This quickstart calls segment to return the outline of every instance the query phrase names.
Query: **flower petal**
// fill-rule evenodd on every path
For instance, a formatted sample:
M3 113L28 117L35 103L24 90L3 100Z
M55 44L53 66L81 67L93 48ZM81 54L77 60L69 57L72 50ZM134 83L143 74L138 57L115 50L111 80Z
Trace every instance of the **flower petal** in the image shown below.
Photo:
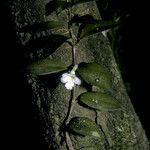
M69 73L66 73L62 74L62 77L65 77L69 75Z
M68 81L65 85L65 86L68 90L72 90L72 89L75 85L71 80L69 83Z
M62 83L64 83L68 82L68 75L65 75L63 74L60 80L61 80Z
M81 80L77 77L75 77L74 82L75 84L80 85L81 85Z

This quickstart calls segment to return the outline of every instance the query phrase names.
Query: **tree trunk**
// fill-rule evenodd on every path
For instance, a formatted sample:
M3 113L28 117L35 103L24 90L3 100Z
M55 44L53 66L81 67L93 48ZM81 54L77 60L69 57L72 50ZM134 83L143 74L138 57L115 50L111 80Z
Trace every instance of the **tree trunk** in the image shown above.
M62 127L64 121L67 115L68 109L70 105L71 91L67 90L62 83L59 82L60 75L55 76L55 74L50 76L40 77L29 74L25 72L21 73L26 91L27 98L32 100L32 115L33 137L35 142L34 149L38 144L42 149L59 150L64 150L68 149L66 144L71 145L69 149L80 150L78 149L105 150L149 150L149 144L144 131L128 96L119 71L116 64L108 39L99 33L82 40L77 46L77 63L86 62L95 62L101 64L107 68L111 73L113 81L113 88L112 93L115 98L119 100L122 105L122 110L108 112L106 111L95 111L82 106L75 102L70 118L78 116L83 117L87 117L95 121L95 117L102 133L100 138L96 138L91 136L81 136L70 133L66 134L66 138L62 136L61 131L64 130ZM25 0L19 1L15 0L9 2L12 21L14 25L17 37L17 43L19 59L18 58L21 70L25 63L40 59L49 55L49 52L45 52L42 48L39 52L29 51L24 48L26 44L33 35L30 33L21 33L20 30L24 26L47 20L56 20L68 22L68 14L64 10L57 16L55 12L48 16L45 15L46 11L45 10L48 1L38 0ZM64 63L68 66L72 64L72 50L68 43L63 43L56 51L52 53L51 52L50 57ZM72 9L73 15L77 14L81 15L90 14L99 20L100 16L96 4L93 0L92 2L75 5ZM79 86L75 88L75 96L76 98L82 93L86 91L85 87ZM34 33L36 37L44 36L52 33L44 31L44 32ZM56 33L67 34L63 32L64 28L60 29L57 29L51 32ZM75 27L72 29L76 31ZM35 143L39 141L39 144Z

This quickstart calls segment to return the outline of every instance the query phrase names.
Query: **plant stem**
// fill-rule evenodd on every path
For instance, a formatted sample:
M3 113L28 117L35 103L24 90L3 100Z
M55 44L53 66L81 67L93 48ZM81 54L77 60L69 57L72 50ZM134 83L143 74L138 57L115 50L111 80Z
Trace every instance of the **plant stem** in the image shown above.
M72 46L72 62L74 66L76 63L76 49L75 47L76 43L75 45L76 41L75 43L76 38L73 33L72 29L72 25L69 24L70 20L71 22L72 16L72 7L71 7L67 9L68 19L68 26L70 38L72 39L71 48ZM69 0L66 1L69 2Z
M75 86L71 92L71 98L69 102L68 111L63 123L63 127L64 125L63 130L65 126L66 127L69 122L71 118L71 114L73 110L73 108L75 104ZM65 143L66 141L66 146L67 150L74 150L72 142L68 132L65 129L63 132ZM72 62L74 66L75 71L76 69L76 50L74 42L71 43L72 51ZM68 8L67 10L68 18L68 22L71 20L72 16L72 8ZM73 37L74 37L73 35L72 26L71 26L68 24L68 28L70 36L70 39L71 37L73 41L74 40ZM68 0L67 1L68 3Z
M76 63L76 50L75 46L72 46L72 50L73 58L73 65L77 64Z
M68 124L70 120L72 111L73 111L73 108L76 100L75 97L75 86L72 91L70 92L72 92L71 95L72 95L71 98L69 105L67 116L66 121L65 119L65 124Z
M71 114L73 110L73 108L75 104L76 101L75 96L75 88L73 88L73 90L71 92L71 98L69 102L68 111L66 116L63 122L62 126L63 128L61 129L65 131L60 132L63 133L62 139L63 141L63 138L66 143L67 150L74 150L73 146L71 145L73 145L70 137L69 134L65 129L65 128L69 122L71 118Z
M65 132L66 144L67 150L74 150L73 145L68 132L67 131Z

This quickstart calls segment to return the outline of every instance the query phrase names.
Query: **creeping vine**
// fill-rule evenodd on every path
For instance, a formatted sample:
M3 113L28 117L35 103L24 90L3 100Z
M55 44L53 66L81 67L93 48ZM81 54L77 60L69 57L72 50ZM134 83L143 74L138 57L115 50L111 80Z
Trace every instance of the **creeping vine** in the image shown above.
M49 56L51 54L65 42L69 43L71 47L72 53L72 62L71 66L73 66L72 70L68 70L68 66L65 65L57 61L47 57L47 58L33 62L26 67L26 71L36 75L46 75L54 73L59 73L62 71L67 71L61 75L60 81L65 84L66 89L71 91L71 97L66 117L64 119L61 129L62 142L65 141L66 143L66 148L69 150L74 150L72 142L68 132L72 131L79 135L87 136L88 135L100 138L100 133L101 127L97 123L97 117L95 121L93 121L86 117L77 117L71 118L71 114L73 110L75 103L77 102L84 107L86 106L91 109L95 110L95 112L100 111L109 111L116 110L120 109L120 104L118 100L111 95L110 91L112 87L112 80L111 73L103 66L94 62L90 63L83 63L77 64L76 57L77 45L82 39L99 32L105 31L118 25L118 22L113 20L99 20L95 19L92 15L87 14L82 16L76 15L73 16L72 9L73 6L81 3L85 3L93 0L69 0L65 1L59 0L51 0L49 7L47 5L47 10L46 14L49 15L54 11L59 15L62 11L66 11L68 17L67 24L67 28L70 38L63 35L55 34L51 34L48 36L30 40L25 46L26 49L30 49L32 48L36 49L41 48L50 50ZM27 26L21 29L21 32L29 32L33 33L43 30L52 30L56 28L62 27L66 22L61 22L57 20L42 22ZM105 89L107 93L91 90L81 94L79 97L78 102L75 97L76 89L77 84L79 87L82 83L82 81L86 82L89 85L99 87ZM72 27L74 23L79 25L77 37L73 32ZM76 71L80 75L80 79L76 74ZM70 131L66 130L66 126L70 128ZM51 43L55 43L52 47Z

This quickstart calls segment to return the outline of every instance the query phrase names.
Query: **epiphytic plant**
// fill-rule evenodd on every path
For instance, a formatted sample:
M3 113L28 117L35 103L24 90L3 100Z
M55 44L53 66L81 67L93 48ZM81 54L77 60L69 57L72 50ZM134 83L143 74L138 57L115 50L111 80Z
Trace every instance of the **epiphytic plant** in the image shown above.
M66 89L71 91L73 96L72 97L70 108L68 108L68 114L64 122L64 126L67 126L71 129L68 131L72 131L77 134L85 136L90 135L99 138L99 128L97 124L93 121L88 118L84 117L80 117L70 118L70 115L73 110L74 102L76 101L75 97L76 87L82 85L82 82L86 82L89 85L99 87L104 89L108 92L99 92L92 90L86 92L80 95L78 99L79 104L94 110L97 111L110 111L120 109L120 103L114 98L110 92L112 87L112 80L111 73L103 66L94 62L90 63L83 63L77 64L76 59L76 47L82 39L97 33L102 32L109 29L117 26L119 22L112 20L99 20L95 19L92 15L87 14L82 16L76 15L73 16L72 9L73 6L82 3L88 2L93 0L72 0L68 1L58 0L53 0L48 3L46 9L46 15L48 15L55 11L59 15L62 11L66 11L68 18L68 22L61 22L57 20L53 20L44 22L36 23L26 26L21 29L21 32L28 32L34 35L38 32L45 31L51 31L56 28L64 28L64 31L69 31L69 36L65 36L64 34L54 34L50 33L49 35L36 38L32 37L26 44L25 47L26 51L31 49L36 52L37 50L42 49L44 50L46 58L36 61L30 64L25 69L32 74L40 76L51 74L55 73L55 74L63 72L59 80L64 84ZM70 46L72 50L72 63L70 66L66 66L65 63L59 61L49 57L47 57L56 51L64 42L67 42ZM76 35L73 31L71 26L75 23L78 28L78 32ZM69 149L73 149L71 144L67 142L71 140L66 140L68 145ZM66 134L65 137L68 138L68 134L66 130L62 132ZM69 69L71 65L72 69Z

